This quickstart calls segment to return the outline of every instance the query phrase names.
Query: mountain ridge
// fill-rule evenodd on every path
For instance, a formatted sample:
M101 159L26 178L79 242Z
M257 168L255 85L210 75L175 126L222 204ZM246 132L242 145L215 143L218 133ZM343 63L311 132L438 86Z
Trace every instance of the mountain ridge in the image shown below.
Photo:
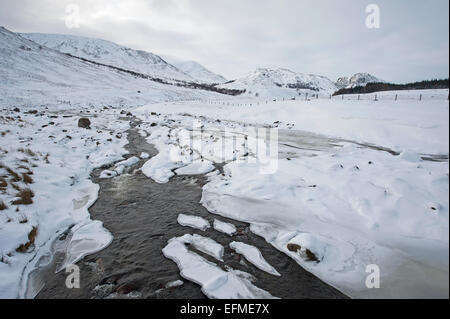
M315 94L319 93L326 94L333 94L337 89L335 83L325 76L310 74L299 73L285 68L258 68L254 71L249 73L245 76L225 83L220 87L239 89L248 88L248 94L254 94L260 96L289 96L305 94Z
M111 41L87 37L61 34L31 33L20 33L21 36L54 50L107 65L111 65L143 74L168 80L175 80L189 82L194 82L208 84L217 83L214 81L209 81L207 77L194 76L178 68L162 57L156 54L142 50L136 50L129 47L117 44ZM212 73L203 66L195 62L197 65L197 70L205 70L204 73L210 72L209 76L212 78Z

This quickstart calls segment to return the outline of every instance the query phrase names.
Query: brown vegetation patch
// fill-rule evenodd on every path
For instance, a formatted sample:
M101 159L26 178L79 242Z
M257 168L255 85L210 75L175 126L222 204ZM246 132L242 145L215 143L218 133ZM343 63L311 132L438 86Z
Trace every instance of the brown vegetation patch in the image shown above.
M17 182L21 181L21 178L19 174L18 174L10 168L8 167L6 167L7 172L8 172L11 177L11 181L13 182Z
M20 253L25 253L30 247L34 245L35 239L37 235L37 231L38 231L37 227L33 227L29 234L28 235L28 242L24 244L22 244L15 250Z
M33 180L28 173L22 173L22 178L24 183L27 184L32 184L33 182Z
M308 261L312 261L319 262L319 260L315 254L310 250L306 248L304 252L304 256L305 254ZM301 252L301 246L296 244L290 243L287 245L287 249L292 252Z
M0 177L0 189L6 189L8 184L6 180L2 177Z
M2 201L0 201L0 211L5 210L9 207Z
M32 157L36 156L36 153L31 150L32 149L26 148L28 149L19 148L18 151L28 155Z
M301 250L301 246L300 246L296 244L289 243L287 246L287 249L292 252L296 252Z
M34 194L32 190L28 188L27 188L20 190L20 192L16 195L21 199L16 200L11 203L14 205L29 205L33 203L32 197L33 199L34 195Z

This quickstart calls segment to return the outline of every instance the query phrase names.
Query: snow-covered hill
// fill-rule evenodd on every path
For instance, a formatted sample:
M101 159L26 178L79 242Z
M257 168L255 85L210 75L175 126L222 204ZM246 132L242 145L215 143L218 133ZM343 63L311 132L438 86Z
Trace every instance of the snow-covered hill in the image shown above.
M105 66L98 65L75 58L38 44L4 28L0 28L0 105L27 105L35 107L40 105L75 106L86 106L95 104L104 105L140 105L153 102L164 101L200 99L219 97L224 97L215 93L197 89L191 89L179 86L189 86L189 83L178 83L178 85L168 85L143 78Z
M312 93L331 94L337 90L336 84L326 77L317 75L309 74L297 73L287 69L281 68L272 69L268 68L259 68L244 77L227 83L221 86L227 88L246 89L248 95L254 95L272 97L296 96L300 93Z
M202 65L197 62L193 61L185 61L172 57L166 56L162 56L164 60L173 65L180 70L195 79L197 82L209 84L219 84L227 82L227 81L224 77L209 70Z
M353 77L347 78L349 77L343 77L339 78L336 82L336 85L339 89L344 88L351 88L359 86L364 86L368 84L369 83L375 83L384 82L384 81L370 74L366 73L357 73L352 76Z
M122 68L160 78L167 79L172 79L184 81L195 82L195 78L178 69L164 60L159 56L149 52L133 49L104 40L68 35L52 34L30 33L25 33L20 35L39 44L58 51L91 60L97 62Z

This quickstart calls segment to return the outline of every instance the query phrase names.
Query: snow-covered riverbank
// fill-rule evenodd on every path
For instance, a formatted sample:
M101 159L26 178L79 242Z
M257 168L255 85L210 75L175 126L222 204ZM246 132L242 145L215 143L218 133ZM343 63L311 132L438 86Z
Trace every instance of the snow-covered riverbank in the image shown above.
M123 147L127 143L126 132L129 126L127 121L118 120L119 111L99 109L83 113L91 120L91 129L78 128L79 113L61 113L40 109L39 111L4 109L0 121L1 144L0 149L0 173L1 179L0 202L3 206L0 212L0 298L32 297L38 287L32 287L27 291L28 274L35 269L51 261L53 242L65 231L72 227L68 234L72 238L66 248L67 258L62 268L75 262L87 254L100 250L111 242L112 236L102 225L101 221L92 221L87 210L97 200L98 185L92 183L89 178L90 173L94 168L120 160L126 152Z
M448 155L448 101L375 102L329 101L318 100L309 102L289 101L249 107L213 106L207 103L172 103L150 105L136 110L143 122L142 129L150 133L147 141L156 145L161 154L144 165L144 172L156 181L165 182L174 174L173 170L189 165L192 160L201 159L214 162L224 159L226 163L223 175L216 172L209 173L209 183L204 186L202 203L210 212L230 218L251 223L253 232L263 237L276 248L293 258L301 265L328 283L355 298L448 297L449 179L448 162L423 161L424 154ZM244 146L237 144L234 154L222 152L225 142L220 132L226 129L241 133L251 125L281 128L277 169L273 174L261 174L258 163L249 159L254 155ZM381 277L381 289L366 288L367 266L379 265ZM201 150L191 139L194 120L201 121L203 134ZM341 138L330 140L327 147L326 137L310 136L295 130L305 130ZM378 149L364 147L359 143L368 143L392 149L397 155ZM304 145L310 137L315 139L308 146Z

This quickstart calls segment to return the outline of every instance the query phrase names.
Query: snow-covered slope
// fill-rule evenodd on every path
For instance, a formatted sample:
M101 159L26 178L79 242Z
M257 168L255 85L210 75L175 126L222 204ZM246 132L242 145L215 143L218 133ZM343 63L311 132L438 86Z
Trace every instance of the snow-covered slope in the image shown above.
M336 85L339 89L344 88L351 88L359 86L364 86L368 84L369 83L375 83L384 82L384 81L370 74L366 73L357 73L352 76L353 77L347 78L349 77L343 77L339 78L336 82Z
M297 73L287 69L281 68L272 69L268 68L258 68L258 69L244 77L223 85L221 87L232 88L247 89L247 94L253 95L273 97L282 96L294 96L301 92L330 94L336 91L337 87L331 80L323 76L309 74Z
M122 68L164 79L172 79L184 81L196 81L195 79L167 62L159 56L149 52L133 49L104 40L69 35L30 33L20 35L39 44L58 51L91 60L97 62Z
M193 61L185 61L175 58L167 56L163 56L163 59L173 65L180 70L195 79L197 82L209 84L219 84L227 82L227 81L224 77L209 70L202 65L197 62Z
M159 101L202 99L217 96L216 94L202 90L198 90L163 84L134 76L128 73L82 61L26 39L4 28L0 28L0 105L27 105L35 107L41 105L55 105L59 107L70 106L85 106L94 104L105 105L139 105Z

